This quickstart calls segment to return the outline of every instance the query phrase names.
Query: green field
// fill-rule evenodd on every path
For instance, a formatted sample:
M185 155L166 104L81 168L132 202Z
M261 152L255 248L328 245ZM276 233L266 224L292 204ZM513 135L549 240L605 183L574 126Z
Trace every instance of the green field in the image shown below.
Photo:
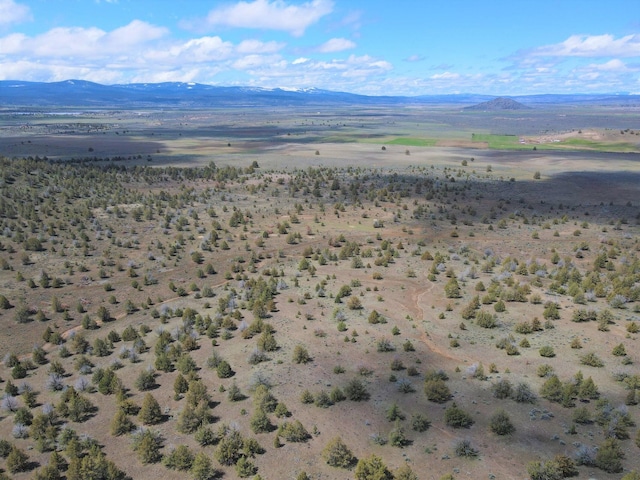
M638 146L630 143L616 143L598 142L585 139L575 138L571 138L560 142L554 145L574 149L587 150L594 150L606 152L620 152L624 153L631 152L638 152ZM547 147L552 147L551 145Z
M415 146L420 147L427 147L436 145L437 140L433 139L420 138L410 137L398 137L386 143L393 145Z
M514 135L477 134L473 133L472 136L472 142L482 142L487 144L489 149L512 150L529 150L534 148L538 150L560 150L564 149L577 150L592 150L604 152L638 152L638 146L630 143L625 143L599 142L586 139L576 138L567 139L556 143L538 144L523 144L519 143L519 137Z

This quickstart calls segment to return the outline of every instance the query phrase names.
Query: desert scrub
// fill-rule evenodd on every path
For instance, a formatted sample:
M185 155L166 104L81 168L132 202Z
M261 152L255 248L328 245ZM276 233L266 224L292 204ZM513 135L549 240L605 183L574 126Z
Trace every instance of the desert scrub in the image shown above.
M451 394L450 390L446 384L445 381L440 378L434 378L425 381L424 390L428 400L437 403L445 403L451 398Z
M530 403L532 404L536 402L537 398L535 394L527 383L521 382L513 389L511 394L511 398L515 401L519 403Z
M456 456L463 457L474 457L478 456L479 452L476 448L472 446L471 442L467 439L457 441L454 450Z
M422 414L418 413L412 416L411 421L411 425L413 430L417 432L424 432L430 427L431 423L429 419Z
M580 363L590 366L595 367L604 367L604 363L595 353L591 352L580 357Z
M369 399L370 395L365 386L359 379L355 378L350 381L343 389L344 394L348 400L355 401L365 401Z
M304 364L310 362L311 358L307 350L304 346L300 345L296 345L293 352L293 362L299 364Z
M382 338L378 340L376 344L376 348L378 352L386 352L395 351L395 348L389 339L385 338Z
M490 421L490 428L492 432L498 435L507 435L512 433L515 431L515 427L511 421L510 418L504 409L500 409L491 416Z
M544 357L549 358L555 357L555 353L554 349L550 346L547 345L540 348L539 351L540 356Z
M476 315L475 323L479 326L483 328L495 328L497 325L497 321L496 316L488 312L483 310L479 310Z
M474 422L470 414L465 411L457 406L456 402L455 402L445 410L444 418L447 425L454 428L469 428Z
M624 344L620 343L615 347L613 348L612 353L615 356L626 356L626 350Z
M347 469L352 467L357 462L357 458L353 455L351 451L339 436L332 438L322 451L322 457L330 466Z
M278 435L284 438L290 442L306 442L311 436L299 420L292 422L283 422L278 429Z

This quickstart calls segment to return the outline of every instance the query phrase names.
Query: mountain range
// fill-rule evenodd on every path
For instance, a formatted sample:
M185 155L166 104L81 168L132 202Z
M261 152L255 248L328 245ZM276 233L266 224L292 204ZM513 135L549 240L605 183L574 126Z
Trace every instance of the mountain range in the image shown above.
M621 106L640 106L640 95L618 94L557 94L499 97L476 94L425 95L419 96L370 96L312 88L304 89L242 87L238 86L217 86L194 83L170 82L105 85L81 80L70 80L49 83L6 80L0 82L0 108L23 107L37 108L42 107L73 106L91 108L160 106L169 107L195 107L268 106L359 105L394 105L447 104L465 107L488 103L489 110L512 109L515 101L526 108L554 104ZM475 110L487 110L481 106Z

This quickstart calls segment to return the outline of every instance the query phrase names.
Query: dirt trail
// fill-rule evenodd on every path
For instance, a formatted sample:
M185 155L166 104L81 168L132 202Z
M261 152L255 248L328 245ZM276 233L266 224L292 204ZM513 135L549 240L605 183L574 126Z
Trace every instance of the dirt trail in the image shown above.
M450 351L444 348L439 344L433 341L428 333L425 330L420 336L420 341L427 345L430 350L444 358L458 362L472 360L461 352L456 351L457 355L455 355ZM432 291L436 284L430 281L430 286L419 293L414 298L416 309L419 313L420 322L426 320L426 311L422 306L423 298Z

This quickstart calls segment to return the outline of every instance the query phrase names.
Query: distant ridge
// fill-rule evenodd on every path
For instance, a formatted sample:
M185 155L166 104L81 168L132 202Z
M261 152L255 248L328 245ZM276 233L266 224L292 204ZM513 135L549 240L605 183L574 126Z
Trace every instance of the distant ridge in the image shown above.
M484 102L471 106L465 108L465 110L486 111L515 110L523 110L532 108L510 98L504 97L499 97L492 100Z
M487 95L470 93L409 96L372 96L311 88L268 88L233 86L223 86L178 82L105 85L81 80L68 80L50 83L13 80L0 81L0 108L5 109L13 108L35 110L54 107L71 107L109 109L114 108L152 108L283 107L349 105L376 106L403 105L447 105L466 106L470 110L512 110L529 108L513 99L521 100L526 105L545 107L552 105L595 105L640 106L640 95L618 94L552 94L515 96L511 98L496 98Z

